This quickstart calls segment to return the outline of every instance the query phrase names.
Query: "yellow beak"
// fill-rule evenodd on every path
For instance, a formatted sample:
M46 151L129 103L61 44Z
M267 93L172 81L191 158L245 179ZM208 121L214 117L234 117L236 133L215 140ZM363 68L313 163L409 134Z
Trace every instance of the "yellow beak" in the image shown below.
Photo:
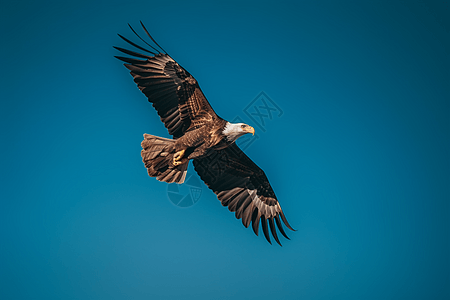
M252 133L254 136L255 132L255 129L253 127L249 126L249 128L247 130L248 133Z

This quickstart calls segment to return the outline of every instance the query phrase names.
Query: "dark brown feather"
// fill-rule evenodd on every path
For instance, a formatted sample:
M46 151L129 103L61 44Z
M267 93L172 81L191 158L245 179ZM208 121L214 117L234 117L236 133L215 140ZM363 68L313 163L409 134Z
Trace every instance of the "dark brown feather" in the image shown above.
M147 49L144 48L138 45L131 41L119 34L117 35L127 42L137 48L144 51L152 54L153 55L157 55L157 53L152 52Z
M258 209L259 208L255 208L252 215L252 228L255 234L258 236L259 227L260 217L260 213Z
M261 216L261 226L263 230L264 235L267 241L271 244L272 244L270 238L269 231L268 233L267 219L263 216Z
M274 224L273 217L269 218L268 218L270 229L273 236L277 243L281 246L282 246L279 240L277 235L275 226Z
M280 215L276 215L275 218L276 223L278 227L278 228L282 234L285 238L290 239L285 232L280 221L279 216Z

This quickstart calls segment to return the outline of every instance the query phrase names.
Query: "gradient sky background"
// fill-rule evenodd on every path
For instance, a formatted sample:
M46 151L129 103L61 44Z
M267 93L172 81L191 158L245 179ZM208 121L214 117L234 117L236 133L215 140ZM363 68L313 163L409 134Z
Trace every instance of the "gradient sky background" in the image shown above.
M2 72L0 84L2 145L0 284L0 299L424 299L450 299L450 221L450 95L449 56L450 50L449 1L304 1L290 2L124 1L32 1L2 2L0 12ZM243 227L204 185L200 200L190 208L178 208L168 200L167 185L148 177L139 153L143 132L169 137L161 122L122 64L112 56L119 54L112 46L126 46L116 33L135 38L126 23L138 26L141 19L159 43L197 79L217 114L229 120L238 116L254 127L242 110L263 90L285 113L266 122L265 132L256 128L260 138L245 152L265 171L291 224L299 231L290 233L291 241L282 239L283 247L272 245Z

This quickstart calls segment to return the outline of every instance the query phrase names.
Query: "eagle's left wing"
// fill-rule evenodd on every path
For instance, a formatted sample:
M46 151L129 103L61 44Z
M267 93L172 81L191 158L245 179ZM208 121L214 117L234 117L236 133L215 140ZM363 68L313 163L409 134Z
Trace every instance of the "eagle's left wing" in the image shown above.
M167 54L162 52L145 41L130 27L134 33L153 50L146 49L120 35L119 36L128 43L144 53L140 53L117 47L113 47L131 57L114 56L125 62L125 66L129 69L132 76L139 89L147 96L148 101L152 103L165 126L174 138L180 138L188 129L201 126L210 121L218 117L207 100L200 88L198 83L194 77ZM165 52L150 35L145 27L141 22L142 27L150 39L164 52Z
M227 148L220 150L211 150L210 155L193 160L194 167L200 177L206 184L217 196L223 206L227 206L230 211L235 213L236 219L242 219L243 226L248 227L251 221L253 230L257 236L260 222L265 236L268 242L271 243L268 228L270 228L273 236L277 243L281 245L276 232L275 222L282 235L289 239L284 230L281 223L280 218L289 229L294 230L288 223L272 188L264 172L249 158L244 153L235 143Z

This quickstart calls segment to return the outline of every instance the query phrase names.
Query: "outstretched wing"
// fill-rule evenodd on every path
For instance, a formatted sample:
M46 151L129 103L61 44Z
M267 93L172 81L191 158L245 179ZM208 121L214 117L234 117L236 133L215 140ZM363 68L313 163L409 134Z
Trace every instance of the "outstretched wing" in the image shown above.
M284 230L281 223L280 218L289 229L294 230L288 223L272 188L264 172L249 158L244 153L236 144L234 144L222 150L211 150L210 155L203 157L194 159L193 163L196 170L200 177L206 184L217 196L223 206L227 206L230 211L235 213L236 219L242 219L243 226L248 227L252 221L253 230L257 236L260 222L265 236L268 242L271 243L268 227L277 243L281 245L277 235L275 223L283 236L289 239Z
M130 25L131 30L144 42L151 47L153 51L144 48L127 39L119 34L120 37L131 45L140 50L145 52L145 54L132 51L118 47L113 47L118 50L133 57L114 56L125 62L125 65L129 70L140 90L147 96L148 100L152 103L165 126L173 137L177 138L183 135L190 127L201 126L206 122L218 117L210 105L193 76L183 68L162 49L151 36L141 22L142 27L148 36L164 53L149 44L138 35Z

